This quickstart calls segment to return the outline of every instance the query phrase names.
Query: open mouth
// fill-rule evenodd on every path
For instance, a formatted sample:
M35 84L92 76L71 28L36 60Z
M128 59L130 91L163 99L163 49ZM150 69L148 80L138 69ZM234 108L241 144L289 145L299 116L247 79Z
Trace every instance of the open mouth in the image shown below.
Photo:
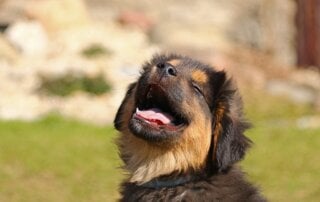
M187 122L181 114L177 113L173 103L172 103L164 90L158 85L154 84L149 86L143 98L138 99L138 106L134 114L133 113L133 118L140 122L144 125L149 127L155 130L159 130L176 131L182 128Z

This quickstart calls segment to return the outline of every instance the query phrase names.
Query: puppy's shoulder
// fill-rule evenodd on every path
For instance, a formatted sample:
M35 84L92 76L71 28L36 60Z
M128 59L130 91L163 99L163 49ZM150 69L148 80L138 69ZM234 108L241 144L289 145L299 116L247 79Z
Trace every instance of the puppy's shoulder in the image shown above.
M122 187L122 197L121 201L176 201L199 202L215 201L232 202L244 201L253 202L261 202L268 201L262 197L258 189L245 180L243 172L237 168L232 168L223 173L218 173L209 177L194 181L181 185L173 187L157 188L158 189L138 186L132 183L124 183Z
M209 183L202 188L210 189L209 193L211 194L211 198L216 199L212 201L245 201L250 202L263 201L261 202L267 201L260 193L259 189L246 180L245 174L237 167L235 166L223 172L214 175L209 178Z

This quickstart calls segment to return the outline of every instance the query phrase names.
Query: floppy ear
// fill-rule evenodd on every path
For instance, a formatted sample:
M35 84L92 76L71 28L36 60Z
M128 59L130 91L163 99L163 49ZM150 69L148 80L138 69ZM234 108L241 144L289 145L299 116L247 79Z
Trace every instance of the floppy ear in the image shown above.
M223 171L244 157L246 150L250 145L251 141L243 134L246 129L250 126L243 118L242 107L242 101L237 89L234 86L231 79L227 79L225 73L218 72L221 74L217 82L221 85L215 85L216 89L218 87L216 90L214 102L214 106L212 110L213 116L213 125L212 144L211 146L213 154L212 155L214 165L219 171Z
M136 85L136 83L133 83L129 85L128 89L124 98L121 103L120 107L119 107L114 120L114 126L117 130L121 130L122 124L123 126L123 121L122 116L123 116L126 109L125 108L128 100L132 95L133 90Z

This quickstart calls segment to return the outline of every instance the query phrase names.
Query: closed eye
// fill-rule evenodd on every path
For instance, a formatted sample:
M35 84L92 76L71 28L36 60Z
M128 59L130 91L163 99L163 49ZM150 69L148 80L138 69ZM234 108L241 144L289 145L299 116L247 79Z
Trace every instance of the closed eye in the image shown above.
M204 96L204 95L201 89L196 83L192 83L192 85L195 91L199 94L203 96Z
M192 86L195 92L202 98L203 98L203 99L208 106L210 106L208 101L202 90L199 85L194 82L192 82Z

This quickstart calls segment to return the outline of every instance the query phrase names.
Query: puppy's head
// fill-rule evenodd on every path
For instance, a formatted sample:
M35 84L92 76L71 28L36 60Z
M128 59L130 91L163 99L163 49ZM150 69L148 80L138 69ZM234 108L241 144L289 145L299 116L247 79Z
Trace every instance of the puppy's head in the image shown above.
M121 135L118 142L121 156L127 169L131 175L131 182L143 183L160 176L178 172L196 172L209 167L216 170L223 170L242 158L250 141L243 135L243 131L248 127L242 119L241 101L236 89L223 71L216 71L211 67L186 57L175 55L157 55L150 62L145 64L141 75L136 83L131 84L114 120L115 128L120 131Z

